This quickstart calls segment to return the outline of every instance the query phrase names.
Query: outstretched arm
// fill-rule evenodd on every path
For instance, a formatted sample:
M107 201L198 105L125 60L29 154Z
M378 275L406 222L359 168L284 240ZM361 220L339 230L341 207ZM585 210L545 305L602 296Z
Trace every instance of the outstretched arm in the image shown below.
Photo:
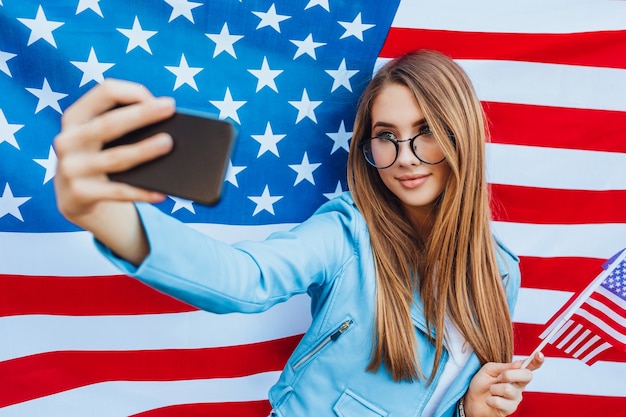
M532 378L532 372L542 366L545 357L540 353L536 353L526 369L521 368L522 360L511 363L488 363L483 366L472 379L464 399L464 409L466 417L501 417L510 415L516 410L522 399L522 393Z
M64 112L60 134L53 141L59 159L55 179L55 190L59 211L70 221L90 232L119 256L135 264L139 264L149 252L148 244L137 213L132 203L136 201L157 202L165 199L164 195L108 180L107 173L119 172L167 153L172 149L172 138L165 134L160 134L136 144L102 150L103 145L135 129L167 118L173 115L176 108L171 98L155 98L142 85L118 80L107 80L88 92ZM120 105L127 105L121 108L116 108Z

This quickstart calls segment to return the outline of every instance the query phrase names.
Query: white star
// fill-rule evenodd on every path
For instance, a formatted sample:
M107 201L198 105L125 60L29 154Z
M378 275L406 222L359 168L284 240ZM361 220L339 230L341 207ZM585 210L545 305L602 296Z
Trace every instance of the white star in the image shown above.
M319 105L323 103L322 101L310 101L306 90L304 88L301 101L288 101L291 105L298 109L298 113L296 121L296 124L306 117L317 123L316 117L314 111Z
M259 70L247 70L253 75L258 78L256 93L266 86L278 93L278 90L275 82L275 78L283 72L283 70L270 70L266 57L264 57L261 69Z
M348 37L353 36L362 41L363 41L363 32L374 27L374 24L363 24L361 20L361 13L359 13L353 22L337 22L347 30L344 33L339 39L343 39Z
M57 163L57 157L53 147L50 146L48 157L47 159L34 159L32 160L46 169L44 180L43 183L44 185L54 177L56 173Z
M234 101L232 97L228 87L223 101L218 101L210 100L209 102L220 110L219 117L221 119L225 119L229 117L235 121L240 124L240 120L236 111L248 101Z
M257 30L264 27L269 26L273 28L279 33L281 33L279 23L292 17L291 16L285 15L280 15L276 13L275 4L272 4L267 12L251 12L261 19L261 21L257 27Z
M4 217L5 215L10 214L19 220L23 222L23 219L19 207L32 198L30 197L14 197L11 189L8 183L6 183L3 194L0 198L0 218Z
M48 21L41 5L39 5L35 19L19 18L17 19L31 30L27 46L29 46L38 40L43 39L56 48L57 46L52 33L56 29L64 24L63 22Z
M82 12L88 9L90 9L96 13L100 16L103 17L103 15L99 5L100 0L79 0L79 3L75 14L77 15Z
M235 186L238 187L238 182L236 176L241 172L247 168L246 166L233 166L232 162L230 160L229 163L226 174L225 179L225 181L229 182Z
M350 78L359 72L358 70L347 70L346 66L345 57L337 70L325 70L333 79L333 85L331 89L331 93L341 86L345 87L348 91L352 92L352 86L351 88Z
M282 199L283 196L270 196L268 185L266 185L262 195L257 197L248 196L249 199L253 201L256 205L256 207L253 213L253 216L264 210L274 215L273 204Z
M281 140L287 135L283 134L274 134L271 127L270 122L268 122L265 131L263 135L251 135L251 137L261 144L260 148L258 152L257 157L258 158L266 152L269 151L279 157L279 153L277 147L277 143Z
M67 94L55 92L52 90L46 78L44 78L43 84L41 89L31 88L26 88L30 93L34 95L39 99L35 112L35 114L47 107L51 107L59 113L63 113L58 103L58 101L66 97Z
M341 195L343 192L340 181L338 181L337 184L335 191L332 193L326 193L322 194L329 200L333 200L332 199L337 197Z
M298 47L298 48L294 56L294 60L305 53L314 59L316 59L316 54L315 49L322 46L326 45L326 43L314 42L311 34L309 34L305 40L301 41L293 40L289 40Z
M305 8L305 10L306 10L315 6L320 6L326 10L326 11L330 12L329 4L329 0L310 0Z
M193 88L194 90L199 91L195 81L194 76L200 72L205 68L197 67L189 67L184 54L181 54L181 59L178 67L172 66L165 66L165 68L171 72L176 75L175 84L173 88L174 91L184 84L186 84Z
M171 211L172 214L177 211L184 208L185 209L194 214L196 214L195 209L193 205L193 201L184 199L182 198L171 196L168 195L168 198L172 199L175 203Z
M209 39L216 43L215 52L214 50L213 58L214 58L223 52L226 52L236 59L236 55L234 49L234 43L245 37L240 35L230 35L227 23L224 24L219 34L205 34Z
M127 29L117 28L118 31L128 38L128 45L125 53L131 52L135 47L140 47L150 54L153 54L147 40L159 32L155 31L143 30L140 24L139 20L136 15L134 21L132 29Z
M191 23L195 23L192 14L192 10L203 5L202 3L197 3L191 2L187 0L163 0L173 8L168 23L173 21L176 17L182 16L188 19Z
M16 54L0 51L0 71L4 72L6 74L10 77L12 77L12 75L9 68L8 69L7 61L17 56Z
M290 165L288 166L297 172L297 177L293 185L295 186L302 181L305 180L309 181L311 184L315 185L313 173L322 163L309 163L308 156L305 151L301 164Z
M101 84L104 80L104 72L116 65L112 63L99 63L93 46L90 51L87 62L69 61L75 66L81 70L83 74L79 87L81 87L91 81L95 81Z
M25 125L15 124L9 124L1 108L0 111L0 144L6 142L10 144L19 150L20 148L15 137L15 133L21 129Z
M326 133L327 136L331 138L334 142L331 152L332 155L337 149L343 148L347 151L349 151L349 143L348 143L352 136L352 132L346 132L344 122L342 119L339 129L337 133Z

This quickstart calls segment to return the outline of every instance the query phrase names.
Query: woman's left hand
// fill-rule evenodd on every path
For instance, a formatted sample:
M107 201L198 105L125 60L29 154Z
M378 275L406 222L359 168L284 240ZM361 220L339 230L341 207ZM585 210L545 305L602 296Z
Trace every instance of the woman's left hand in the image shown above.
M544 357L542 353L537 353L526 369L521 369L522 360L511 363L486 363L471 380L464 402L465 416L470 417L501 417L510 415L517 409L522 399L522 393L532 378L532 372L543 365Z

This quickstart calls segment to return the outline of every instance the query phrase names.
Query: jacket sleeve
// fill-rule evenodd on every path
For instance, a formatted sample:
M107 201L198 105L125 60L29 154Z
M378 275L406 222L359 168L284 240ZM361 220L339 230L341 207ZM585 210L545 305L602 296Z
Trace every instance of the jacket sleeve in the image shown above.
M323 210L289 231L273 233L263 242L242 242L231 246L210 237L161 212L152 205L138 203L137 208L149 242L150 252L142 264L137 267L119 258L101 243L96 241L97 248L115 265L125 273L136 278L158 290L199 308L216 313L238 312L249 313L262 311L295 295L312 291L330 281L352 253L350 222L344 213L334 210Z
M499 240L495 238L496 246L496 258L499 270L502 277L511 316L513 315L518 298L521 281L521 275L519 265L520 260L514 253Z

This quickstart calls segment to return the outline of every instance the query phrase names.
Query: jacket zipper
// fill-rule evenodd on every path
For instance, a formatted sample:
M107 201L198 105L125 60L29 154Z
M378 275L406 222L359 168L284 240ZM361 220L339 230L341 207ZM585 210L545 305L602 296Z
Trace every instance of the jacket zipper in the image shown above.
M353 323L353 319L349 319L344 321L337 330L325 338L303 357L295 363L292 367L294 371L305 363L323 348L331 342L335 342L338 338L350 328Z

